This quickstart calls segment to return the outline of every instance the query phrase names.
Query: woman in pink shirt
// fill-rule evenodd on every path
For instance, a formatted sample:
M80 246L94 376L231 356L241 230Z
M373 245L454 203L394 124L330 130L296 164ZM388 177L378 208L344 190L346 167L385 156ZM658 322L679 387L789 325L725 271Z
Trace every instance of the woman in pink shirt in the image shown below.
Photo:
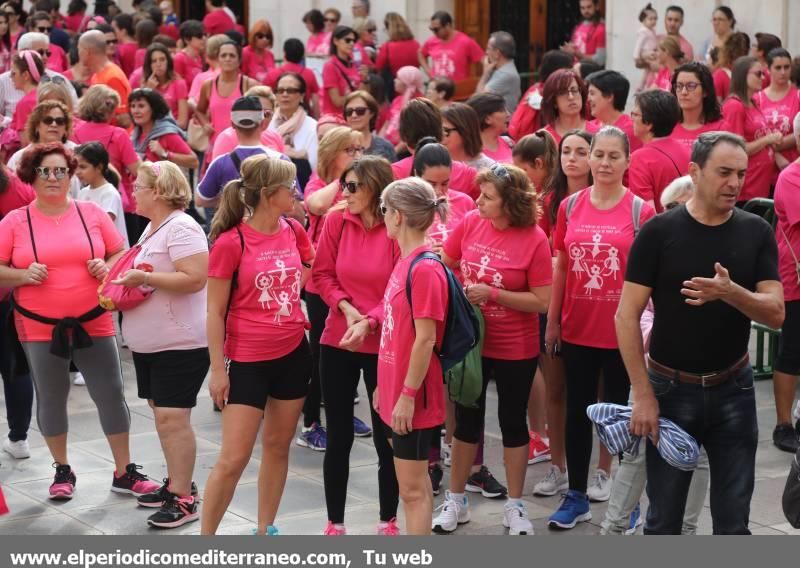
M657 52L658 61L660 68L655 77L651 87L667 91L671 91L672 78L674 71L684 60L684 55L677 40L671 37L666 37L661 39L658 45Z
M257 436L261 430L263 450L258 488L258 524L254 534L277 534L275 520L286 480L289 448L303 404L311 374L311 359L305 334L306 320L301 307L300 294L314 257L314 250L302 226L294 220L285 216L293 211L296 169L292 163L257 154L242 161L242 178L227 183L209 236L212 244L209 262L207 333L211 364L210 393L216 405L222 409L223 437L219 457L207 481L202 512L201 534L215 533L230 503L239 480L250 459Z
M24 50L15 55L12 60L11 79L15 88L24 94L15 107L11 122L7 128L16 133L17 139L24 145L28 143L24 130L27 119L37 102L37 87L45 72L45 68L42 60L38 53L32 50Z
M11 66L12 46L10 39L9 25L8 20L8 15L4 12L0 10L0 73L3 73L9 70Z
M614 326L614 315L619 300L628 252L639 227L654 215L654 210L626 188L622 181L630 159L630 148L627 137L619 128L606 126L594 135L589 158L594 184L561 202L555 230L554 247L557 252L552 299L549 307L545 347L553 354L560 352L565 363L567 392L566 449L569 489L560 507L549 519L549 526L565 529L573 528L576 524L590 519L589 500L607 500L610 489L610 472L597 469L590 484L588 479L592 448L592 427L586 415L586 406L597 402L599 376L603 373L603 401L626 405L630 387L628 376L619 351Z
M346 96L350 93L359 89L363 81L363 77L352 59L353 47L356 38L355 33L352 29L346 26L338 26L331 37L330 52L330 57L323 67L322 76L323 80L321 102L321 114L341 114L343 110Z
M154 43L148 47L143 68L141 86L158 91L164 98L168 105L174 119L182 130L187 130L189 111L187 101L188 89L185 81L174 72L172 56L167 48L162 44Z
M195 435L190 422L191 412L209 368L209 359L206 334L206 284L208 269L208 248L206 236L198 223L184 212L191 202L192 192L181 169L172 162L144 162L140 167L134 192L137 213L149 220L134 265L115 282L132 288L143 286L153 292L144 302L124 313L122 332L133 356L139 398L146 399L153 410L156 428L167 462L167 481L158 491L138 498L138 505L160 509L148 518L148 525L163 528L174 528L199 519L197 489L192 482L196 451ZM152 333L155 321L159 326L159 334Z
M480 172L477 179L481 189L477 211L468 212L445 242L442 259L449 267L458 267L468 300L480 308L486 324L482 355L483 389L476 408L466 408L456 403L456 424L449 490L441 511L432 521L435 532L450 533L469 518L469 503L464 493L485 419L487 386L493 377L497 386L498 410L509 499L504 506L503 524L513 535L532 534L533 530L522 495L527 466L530 439L527 423L527 405L539 354L539 327L537 313L545 313L549 301L552 272L552 259L546 236L537 224L538 206L536 193L525 172L515 166L497 164Z
M68 423L69 368L71 358L81 370L111 450L115 466L111 491L139 496L157 490L159 486L138 471L142 467L131 462L129 443L130 414L125 401L120 364L111 313L98 306L97 287L126 247L124 239L116 230L109 215L94 203L76 203L68 196L69 180L76 166L72 153L59 143L36 145L26 152L17 170L20 180L33 186L37 198L29 205L11 212L0 221L0 286L14 287L12 302L15 312L15 327L25 353L37 393L38 424L50 451L57 472L49 490L50 500L70 500L77 480L67 455Z
M330 46L331 32L326 30L326 23L322 13L316 9L312 9L304 15L302 20L310 34L306 44L306 54L312 56L325 57L329 54Z
M386 42L382 43L378 51L375 67L379 72L383 72L387 68L394 77L403 66L419 66L418 53L420 46L403 16L395 12L388 12L384 19L384 23L388 38Z
M463 103L452 103L442 110L442 119L443 143L447 148L453 160L464 164L477 170L493 165L497 162L483 153L483 141L481 137L481 125L477 112L470 105Z
M774 148L784 140L780 131L771 130L762 111L754 101L755 94L760 90L763 77L763 66L755 57L749 56L737 60L733 68L731 87L731 94L726 100L723 106L723 113L727 130L743 137L747 145L748 160L747 173L739 197L738 204L742 204L748 200L757 197L769 198L771 187L775 182L778 171Z
M771 83L767 88L756 93L754 99L756 105L760 108L766 119L769 128L773 131L779 132L783 135L783 139L776 147L776 157L779 167L783 168L800 157L792 130L793 120L800 111L800 90L791 83L792 58L789 52L782 48L777 48L768 53L766 59L771 77Z
M507 131L510 115L506 107L505 100L502 96L495 93L487 92L473 95L466 103L476 111L480 124L483 153L489 158L497 162L511 164L512 160L512 151L513 141L503 134Z
M133 90L129 98L128 105L131 111L131 116L135 126L131 135L131 140L137 153L142 160L155 161L166 160L174 163L181 167L192 169L198 167L198 159L186 142L184 131L178 126L172 117L166 101L158 91L145 88Z
M590 132L596 132L605 126L613 126L623 131L628 138L632 152L641 147L641 142L634 136L632 119L624 112L630 90L630 84L628 80L622 73L612 70L601 70L592 73L586 77L588 106L593 118L585 127Z
M357 349L380 329L376 392L373 396L373 406L381 419L380 434L391 443L395 468L406 519L406 533L410 535L430 535L433 497L427 466L429 450L445 418L445 398L442 367L435 350L442 342L449 300L447 277L440 261L419 257L432 251L426 243L426 234L436 215L446 219L447 199L437 196L427 183L417 177L393 182L383 191L381 206L388 236L397 241L401 257L391 273L383 297L383 303L364 318L350 325L340 344L344 349ZM410 282L410 291L407 297L406 287Z
M361 135L357 131L344 126L332 128L319 142L317 168L306 185L304 193L309 222L309 236L315 248L322 234L325 213L342 198L340 178L351 165L354 159L360 158L364 149L361 143ZM309 337L313 364L312 377L304 410L304 425L296 441L299 446L318 451L324 451L327 443L327 433L321 423L320 405L321 397L319 367L320 339L324 329L329 310L313 280L306 287L305 300L311 326Z
M586 128L588 115L587 94L587 88L582 78L573 69L559 69L552 73L545 82L542 90L541 113L541 122L545 130L552 135L558 145L566 132L577 129L582 130Z
M261 19L255 22L252 27L249 36L249 45L245 46L243 50L242 61L242 69L245 74L253 78L260 83L264 83L270 70L275 67L275 58L271 50L273 46L273 31L268 21Z
M688 62L676 68L672 78L671 92L676 96L681 112L681 120L674 128L670 138L679 142L690 152L698 136L706 131L725 130L719 101L717 97L711 73L706 66L698 62Z
M718 52L719 64L717 68L712 74L714 83L715 91L720 103L724 102L730 92L732 77L732 70L735 62L741 57L747 56L750 50L750 42L747 34L740 32L733 32L726 40Z
M313 280L329 310L320 342L320 374L327 424L327 446L323 468L328 517L325 535L346 535L344 520L350 453L354 438L353 393L363 372L369 403L376 388L379 344L377 336L370 336L359 348L352 351L341 348L340 343L349 326L382 310L383 293L400 254L397 243L389 239L379 210L380 194L393 180L390 165L384 158L367 156L354 161L339 179L343 189L344 203L333 208L326 217L313 273ZM393 536L399 534L396 519L399 496L391 449L382 431L380 417L370 404L374 443L378 457L378 491L381 512L376 534ZM363 263L364 258L373 259L368 263Z
M424 83L422 74L418 67L414 66L407 66L400 69L394 79L394 90L396 95L390 106L388 117L381 130L379 135L393 144L396 150L401 143L399 132L400 113L410 100L423 96Z

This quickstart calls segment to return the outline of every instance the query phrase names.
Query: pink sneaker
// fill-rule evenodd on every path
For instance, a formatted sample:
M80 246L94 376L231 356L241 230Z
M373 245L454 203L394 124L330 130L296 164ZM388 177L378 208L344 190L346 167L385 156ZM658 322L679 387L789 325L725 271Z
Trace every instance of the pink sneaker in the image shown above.
M326 536L343 536L347 534L346 529L342 524L337 525L330 521L328 521L326 528L323 534Z
M49 489L50 500L70 500L73 496L76 483L76 477L70 466L65 464L53 464L56 468L56 472L54 480Z
M137 471L143 467L130 462L126 467L126 473L119 477L115 474L113 480L111 489L113 492L129 494L140 496L158 491L161 485Z
M533 431L529 431L530 437L528 460L528 464L531 465L551 460L551 455L549 443L541 435Z
M400 536L400 531L396 523L396 517L386 522L379 522L377 529L377 535L384 536Z

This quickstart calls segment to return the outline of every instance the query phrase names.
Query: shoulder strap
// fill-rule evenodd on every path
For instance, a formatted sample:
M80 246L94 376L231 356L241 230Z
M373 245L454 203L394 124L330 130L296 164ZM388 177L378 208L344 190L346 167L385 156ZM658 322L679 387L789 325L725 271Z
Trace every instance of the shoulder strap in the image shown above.
M655 147L651 145L650 147L658 151L668 158L673 165L679 177L683 175L684 175L672 157L667 153L663 150L657 147Z
M38 255L35 242L34 234L32 226L32 221L30 213L30 204L26 208L26 213L29 229L30 238L35 261L39 263Z
M244 74L240 74L239 79L239 84L240 96L243 96L245 91L243 86L244 84Z
M344 71L340 65L337 65L336 60L333 62L333 66L334 65L345 80L349 87L351 91L354 91L355 89L347 74ZM333 56L336 57L338 56Z
M418 262L424 259L428 259L435 260L444 267L444 264L439 256L429 251L424 251L416 256L411 262L407 276L406 283L406 294L411 314L411 319L412 327L413 329L413 308L411 291L412 277L412 273L415 266Z
M231 281L231 285L223 322L226 325L231 305L234 289L237 287L239 266L237 264L237 268L234 270ZM245 244L242 232L237 224L235 228L239 238L242 256L244 254ZM240 264L241 262L241 256L240 258Z
M284 218L285 222L288 224L294 235L296 244L298 243L298 238L297 231L291 219L287 218ZM303 261L301 257L301 262L302 266L308 269L311 268L311 264ZM298 253L300 252L298 247Z
M634 238L638 235L641 225L641 213L644 205L644 201L641 197L634 195L633 198L632 211L634 234Z
M89 242L91 257L90 255L90 259L94 259L95 257L93 243L90 235L85 221L80 208L77 201L75 201L75 206L87 238Z
M241 175L240 171L241 165L241 159L238 155L235 149L228 154L234 165L238 174Z
M565 211L566 220L567 224L576 204L578 197L583 190L581 190L571 195L567 200Z

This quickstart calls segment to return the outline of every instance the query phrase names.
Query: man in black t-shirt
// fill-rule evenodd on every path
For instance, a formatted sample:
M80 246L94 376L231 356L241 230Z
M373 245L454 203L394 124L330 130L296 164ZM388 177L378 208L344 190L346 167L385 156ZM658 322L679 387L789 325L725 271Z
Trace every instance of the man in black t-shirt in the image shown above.
M632 247L615 324L620 347L632 384L634 405L631 426L632 434L658 441L659 417L668 418L692 435L707 451L711 473L711 510L714 534L748 534L750 501L753 493L758 432L752 370L747 359L751 319L779 329L784 319L783 291L777 268L777 246L772 229L763 219L735 208L748 163L744 140L723 131L701 134L693 148L689 171L696 189L689 203L651 219L642 229ZM647 445L648 496L650 503L644 530L646 534L680 534L691 474L669 466L651 443ZM646 365L639 318L652 297L655 317Z

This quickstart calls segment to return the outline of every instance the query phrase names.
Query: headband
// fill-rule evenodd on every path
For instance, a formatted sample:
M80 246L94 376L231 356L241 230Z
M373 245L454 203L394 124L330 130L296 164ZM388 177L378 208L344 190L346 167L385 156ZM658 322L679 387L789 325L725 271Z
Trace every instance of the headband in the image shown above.
M37 58L40 62L41 60L38 54L32 50L25 50L21 52L26 62L27 67L30 74L33 80L38 84L41 79L41 75L37 67L36 62Z
M159 162L154 162L152 165L152 170L157 178L160 174L161 169L160 164Z

